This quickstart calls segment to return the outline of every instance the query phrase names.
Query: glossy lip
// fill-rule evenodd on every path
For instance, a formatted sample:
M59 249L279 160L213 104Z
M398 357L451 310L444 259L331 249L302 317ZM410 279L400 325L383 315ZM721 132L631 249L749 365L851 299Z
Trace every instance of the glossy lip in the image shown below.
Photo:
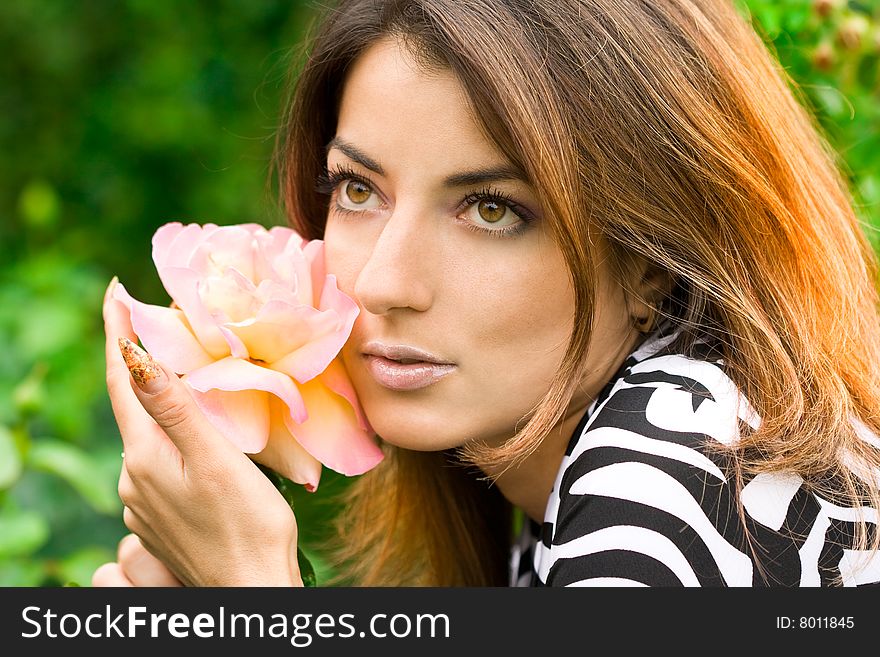
M391 361L397 361L405 359L418 361L421 363L430 363L442 365L453 365L449 361L445 361L440 357L434 355L426 351L407 345L386 345L377 341L372 341L363 346L362 351L367 356L378 356Z
M374 341L363 346L363 354L367 361L367 367L378 383L392 390L417 390L435 383L456 369L456 365L445 361L432 353L407 345L388 345ZM418 361L413 363L405 363L397 362L404 359Z
M390 389L402 391L419 389L430 385L456 370L456 365L427 362L404 364L384 357L371 354L365 354L368 368L375 380L382 385Z

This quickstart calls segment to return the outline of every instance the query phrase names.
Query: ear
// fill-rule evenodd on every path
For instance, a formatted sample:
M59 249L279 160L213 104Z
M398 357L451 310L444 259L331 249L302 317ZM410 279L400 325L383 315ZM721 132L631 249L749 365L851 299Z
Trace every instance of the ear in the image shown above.
M628 311L634 323L639 330L650 330L656 322L657 309L663 305L663 301L671 295L675 280L673 275L666 269L644 258L637 258L634 263L630 294L628 294Z

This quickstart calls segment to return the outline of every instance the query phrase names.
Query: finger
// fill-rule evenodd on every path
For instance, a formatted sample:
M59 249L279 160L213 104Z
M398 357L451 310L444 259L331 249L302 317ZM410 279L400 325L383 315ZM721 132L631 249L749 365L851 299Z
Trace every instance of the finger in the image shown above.
M123 511L123 522L128 530L134 533L141 531L143 527L134 511L128 506L124 506Z
M132 330L128 310L122 303L111 298L113 280L105 295L104 313L106 376L108 394L124 445L129 448L128 442L141 436L148 436L157 432L157 427L131 390L127 368L118 347L119 338L137 339Z
M146 549L136 534L128 534L120 541L118 549L118 562L124 574L135 586L144 587L181 587L181 583L163 563Z
M175 374L158 362L131 340L121 338L119 347L131 376L131 387L144 410L148 413L178 449L184 460L199 456L207 451L219 455L225 453L236 453L243 458L242 453L233 451L232 444L207 420L183 382Z
M118 282L118 277L114 275L106 288L103 300L103 305L106 305L107 301L111 298L116 285Z
M126 576L118 563L110 562L102 565L92 574L92 587L133 587L134 585Z
M120 472L117 488L117 494L124 507L130 507L134 502L136 494L136 489L129 474L127 464L123 463Z
M106 339L105 346L106 365L120 368L124 371L124 365L118 352L118 337L126 337L132 340L138 340L131 324L129 311L122 302L113 298L118 279L114 276L105 292L102 309Z

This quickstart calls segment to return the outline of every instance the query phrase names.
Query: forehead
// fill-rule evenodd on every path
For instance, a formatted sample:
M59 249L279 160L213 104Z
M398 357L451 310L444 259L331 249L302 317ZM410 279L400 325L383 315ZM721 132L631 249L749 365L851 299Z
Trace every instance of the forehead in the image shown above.
M382 160L412 160L429 161L434 167L446 169L456 168L479 159L501 163L506 161L495 144L488 139L474 114L467 94L462 84L448 68L438 68L427 71L420 67L397 39L386 38L370 46L354 63L344 83L337 128L337 136Z

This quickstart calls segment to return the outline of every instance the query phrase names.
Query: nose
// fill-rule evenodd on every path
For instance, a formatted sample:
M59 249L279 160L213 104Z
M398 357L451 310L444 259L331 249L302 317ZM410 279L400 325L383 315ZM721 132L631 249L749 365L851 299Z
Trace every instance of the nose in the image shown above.
M376 315L386 314L395 309L408 308L419 311L426 311L432 303L431 283L429 279L431 262L438 262L437 240L433 239L430 222L419 220L418 210L408 212L399 205L386 222L373 245L370 254L356 280L354 291L365 310Z

